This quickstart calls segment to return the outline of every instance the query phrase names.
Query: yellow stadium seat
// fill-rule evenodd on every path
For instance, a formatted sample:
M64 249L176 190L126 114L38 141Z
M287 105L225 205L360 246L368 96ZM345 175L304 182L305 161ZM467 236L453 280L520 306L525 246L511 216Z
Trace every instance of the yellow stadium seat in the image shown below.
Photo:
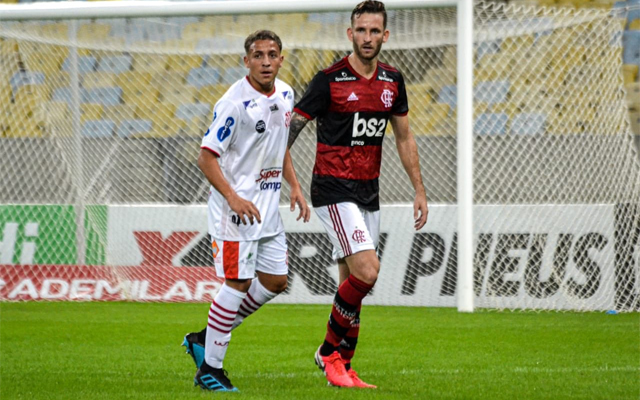
M229 86L224 84L217 84L213 85L209 85L199 88L196 94L196 100L201 103L208 103L212 108L222 96L228 90Z
M203 59L202 56L196 55L188 55L179 54L175 55L170 55L167 61L167 70L172 71L178 72L184 75L188 73L192 68L197 68L202 66Z
M182 33L182 39L186 40L190 40L195 39L197 40L205 38L213 37L216 29L216 26L210 23L204 22L194 22L192 23L187 23L184 27Z
M183 73L172 71L165 71L165 72L152 75L151 82L150 81L151 86L161 89L172 87L186 87L185 79L185 75Z
M18 41L15 39L4 39L0 41L0 55L4 55L12 53L17 53L18 51Z
M82 24L78 29L77 36L78 39L84 41L98 41L102 42L103 39L107 38L111 30L111 26L107 24L98 23Z
M429 83L415 83L413 84L408 84L406 87L409 103L410 108L421 107L426 107L427 105L436 101L438 95L435 89L433 84Z
M633 19L629 24L629 30L640 30L640 19Z
M627 104L630 110L640 111L640 82L636 82L625 85Z
M9 129L5 133L5 137L24 138L38 137L42 137L42 126L35 120L28 116L22 116L18 114L12 114L10 122Z
M123 94L122 98L125 104L128 104L136 107L141 106L151 106L157 103L158 101L159 90L152 86L138 85L136 86L130 86L125 90L123 90Z
M71 83L71 81L69 73L65 71L57 71L47 75L45 78L46 85L52 89L60 88L69 87Z
M118 75L116 73L108 72L90 72L82 75L82 85L84 89L100 88L111 87L116 86L116 80Z
M115 121L130 120L135 119L135 113L136 109L135 105L129 104L121 104L113 106L108 106L104 107L103 112L103 119Z
M151 137L167 137L178 136L183 132L186 125L185 121L176 118L170 117L159 119L153 123L153 127L151 133Z
M623 68L623 73L624 81L625 85L628 84L635 82L638 75L639 67L638 65L632 64L624 64L622 68Z
M414 133L418 135L440 135L442 130L435 129L436 127L446 120L450 110L449 105L444 103L434 103L424 108L418 109L409 113L409 117L411 122L411 128Z
M172 119L176 109L176 105L169 103L149 103L145 104L141 104L136 106L136 117L140 119L144 119L151 120L154 124L159 123L161 124L164 121L168 119Z
M150 84L152 76L151 72L127 71L118 74L116 78L116 85L119 86L126 92L129 87L146 86Z
M640 135L640 110L636 111L630 111L629 116L630 116L631 128L632 132L636 135Z
M58 39L68 39L68 27L66 23L54 23L52 24L47 24L42 26L40 30L43 36L49 39L53 38Z
M138 54L133 55L133 70L139 72L148 72L154 74L162 72L166 70L168 56L164 55Z
M32 53L22 58L24 62L26 70L35 71L39 71L44 73L48 75L49 74L59 71L61 66L64 59L60 54L52 53Z
M183 133L187 136L194 137L202 137L209 127L210 123L211 122L206 119L195 118L190 121L187 121L183 129Z
M195 100L197 88L189 86L167 86L160 91L159 101L163 103L167 102L179 105L193 103Z
M80 108L81 120L82 124L88 120L98 120L102 118L103 110L103 105L99 104L89 103L81 104Z

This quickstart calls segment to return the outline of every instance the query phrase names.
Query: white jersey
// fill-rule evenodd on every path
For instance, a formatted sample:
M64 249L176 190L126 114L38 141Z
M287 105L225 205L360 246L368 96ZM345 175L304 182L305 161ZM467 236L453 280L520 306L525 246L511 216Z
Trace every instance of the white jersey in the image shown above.
M262 222L251 225L245 215L247 225L243 225L237 214L233 212L224 198L215 188L211 187L208 203L209 213L209 234L217 239L231 241L257 240L264 237L274 236L285 230L278 209L282 184L283 162L287 145L289 127L294 97L293 88L277 78L274 86L275 92L268 96L258 92L245 77L233 84L216 104L214 110L213 120L202 141L201 148L207 149L219 156L218 160L224 176L230 185L241 198L251 201L259 210Z

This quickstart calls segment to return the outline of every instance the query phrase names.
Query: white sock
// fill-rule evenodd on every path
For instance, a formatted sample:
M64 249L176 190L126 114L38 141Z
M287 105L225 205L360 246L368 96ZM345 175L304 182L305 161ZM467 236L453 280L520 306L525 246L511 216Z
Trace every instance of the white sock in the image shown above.
M238 312L233 323L232 329L234 329L241 324L243 320L258 310L261 306L277 296L277 293L274 293L268 290L260 283L258 278L254 278L246 296L239 308Z
M223 284L213 301L209 311L208 323L205 344L205 362L210 366L214 368L222 368L227 348L231 339L231 333L233 322L235 319L240 305L247 294Z

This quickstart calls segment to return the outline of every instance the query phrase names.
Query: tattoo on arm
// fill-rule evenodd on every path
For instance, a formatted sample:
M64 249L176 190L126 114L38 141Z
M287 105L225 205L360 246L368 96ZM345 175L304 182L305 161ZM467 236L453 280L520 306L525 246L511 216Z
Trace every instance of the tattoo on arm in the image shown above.
M310 120L296 113L294 113L291 119L289 135L288 140L288 148L291 148L293 144L302 130Z

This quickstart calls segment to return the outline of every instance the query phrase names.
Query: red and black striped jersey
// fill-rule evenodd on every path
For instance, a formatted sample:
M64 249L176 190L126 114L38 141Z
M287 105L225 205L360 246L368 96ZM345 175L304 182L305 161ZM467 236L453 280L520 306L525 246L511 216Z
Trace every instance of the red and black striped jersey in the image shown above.
M402 116L408 114L408 104L403 75L392 66L379 62L376 70L371 78L367 79L356 72L345 57L334 65L317 73L310 83L301 100L296 104L294 111L310 120L317 118L317 146L311 186L311 200L314 207L349 201L357 204L364 209L374 211L379 209L379 188L378 179L380 172L382 145L387 124L392 115Z

